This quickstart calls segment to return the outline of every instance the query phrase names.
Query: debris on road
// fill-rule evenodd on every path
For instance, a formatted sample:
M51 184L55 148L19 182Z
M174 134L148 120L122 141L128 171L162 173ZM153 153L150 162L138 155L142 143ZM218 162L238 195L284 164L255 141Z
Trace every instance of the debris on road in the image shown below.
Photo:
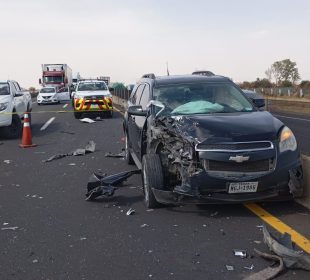
M35 259L31 262L36 263L38 263L38 261L39 260Z
M272 234L268 232L268 231L265 225L263 228L264 240L265 244L269 247L269 249L277 255L282 258L286 268L293 268L302 269L310 271L310 255L303 252L294 250L293 245L291 239L291 235L285 232L280 238L276 239Z
M72 166L76 166L76 163L70 163L67 165Z
M147 224L143 224L139 227L142 228L150 226Z
M255 269L254 268L254 266L253 263L250 267L246 267L245 265L244 269L251 270Z
M7 164L13 163L12 162L12 160L4 160L3 162Z
M67 104L66 104L62 107L65 108L69 105Z
M93 173L90 178L88 182L87 187L86 200L92 200L100 196L106 196L104 197L113 196L115 189L116 191L116 187L126 180L131 176L135 174L140 174L142 170L135 170L131 171L127 171L107 176Z
M234 256L242 257L240 258L245 258L247 257L247 253L246 250L233 249L235 250L233 250Z
M126 212L126 214L127 216L135 214L136 210L131 208Z
M281 257L275 255L271 255L266 253L263 253L255 249L253 250L260 256L266 259L274 260L275 261L279 262L279 266L275 267L268 267L264 269L245 278L244 280L266 280L275 278L278 274L284 270L284 266L283 261Z
M230 265L226 265L226 269L229 271L234 271L234 267Z
M116 154L109 152L105 154L105 157L109 157L120 158L125 158L125 151L126 150L122 149L122 152Z
M84 118L79 120L82 122L85 123L95 123L96 121L89 118Z
M81 156L90 153L94 153L95 151L96 144L93 140L89 141L85 147L86 148L79 148L69 153L65 154L60 154L54 155L47 159L42 162L48 162L59 159L69 156Z
M10 230L14 231L18 229L18 227L16 226L14 227L5 227L0 229L3 230Z
M74 135L75 133L76 132L66 131L60 131L60 133Z
M279 263L279 267L268 267L260 271L245 278L247 280L260 280L273 279L286 268L291 269L302 269L310 271L310 255L303 252L294 250L292 241L291 240L291 235L287 233L282 234L280 238L276 238L268 231L266 226L263 224L262 228L264 239L265 244L267 245L271 252L276 253L273 255L261 252L259 250L255 249L256 254L263 258L273 260Z

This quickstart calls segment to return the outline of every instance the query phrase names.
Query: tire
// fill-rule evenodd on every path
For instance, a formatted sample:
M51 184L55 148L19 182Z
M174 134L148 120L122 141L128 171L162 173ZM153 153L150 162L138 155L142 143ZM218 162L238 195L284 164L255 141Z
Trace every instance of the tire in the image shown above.
M13 114L12 117L12 123L10 126L6 127L4 127L4 131L3 131L6 138L11 139L13 139L21 137L22 133L22 123L20 118L17 114Z
M134 161L129 150L129 140L126 132L125 135L125 159L127 163L127 164L132 165L134 164Z
M82 113L78 112L74 112L74 116L76 119L80 119L82 115Z
M109 118L113 118L113 110L111 110L107 112L107 117Z
M144 198L144 202L147 208L151 209L160 207L161 205L156 199L152 190L152 188L161 189L163 189L164 185L164 179L163 174L162 167L159 155L155 154L147 154L143 156L142 163L142 176L143 184Z

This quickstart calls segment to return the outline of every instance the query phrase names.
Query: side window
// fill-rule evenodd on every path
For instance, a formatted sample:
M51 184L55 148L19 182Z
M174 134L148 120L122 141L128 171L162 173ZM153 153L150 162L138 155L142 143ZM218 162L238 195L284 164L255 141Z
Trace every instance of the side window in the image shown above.
M21 91L20 85L16 82L15 83L17 91Z
M19 93L20 89L17 83L15 82L13 82L13 85L17 93L18 91Z
M149 85L146 85L145 87L139 103L142 107L143 110L146 110L146 107L149 101L150 97L150 90Z
M16 88L14 84L15 83L10 83L11 93L12 91L13 96L15 96L16 92Z
M132 103L136 105L138 105L141 98L142 93L145 85L143 84L139 86L136 91L135 94L132 99Z

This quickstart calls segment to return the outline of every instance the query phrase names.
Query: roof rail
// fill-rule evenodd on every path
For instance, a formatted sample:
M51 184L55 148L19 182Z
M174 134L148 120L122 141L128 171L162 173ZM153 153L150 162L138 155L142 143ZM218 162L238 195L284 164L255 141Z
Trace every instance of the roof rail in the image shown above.
M213 72L209 71L196 71L192 73L192 75L196 75L209 76L215 76L215 74Z
M145 74L141 77L144 78L155 79L155 74L151 73L147 74Z

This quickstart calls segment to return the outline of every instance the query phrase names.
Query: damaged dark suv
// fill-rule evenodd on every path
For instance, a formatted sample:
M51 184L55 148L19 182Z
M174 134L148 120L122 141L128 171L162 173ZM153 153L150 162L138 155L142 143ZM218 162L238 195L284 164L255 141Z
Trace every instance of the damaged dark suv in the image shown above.
M124 130L126 138L126 159L129 164L135 163L142 171L143 187L146 206L152 208L164 204L174 204L235 203L274 200L288 200L303 194L301 163L296 140L291 130L268 112L258 110L252 100L243 93L241 89L228 78L214 75L192 75L156 77L152 73L143 76L131 93L124 121Z

